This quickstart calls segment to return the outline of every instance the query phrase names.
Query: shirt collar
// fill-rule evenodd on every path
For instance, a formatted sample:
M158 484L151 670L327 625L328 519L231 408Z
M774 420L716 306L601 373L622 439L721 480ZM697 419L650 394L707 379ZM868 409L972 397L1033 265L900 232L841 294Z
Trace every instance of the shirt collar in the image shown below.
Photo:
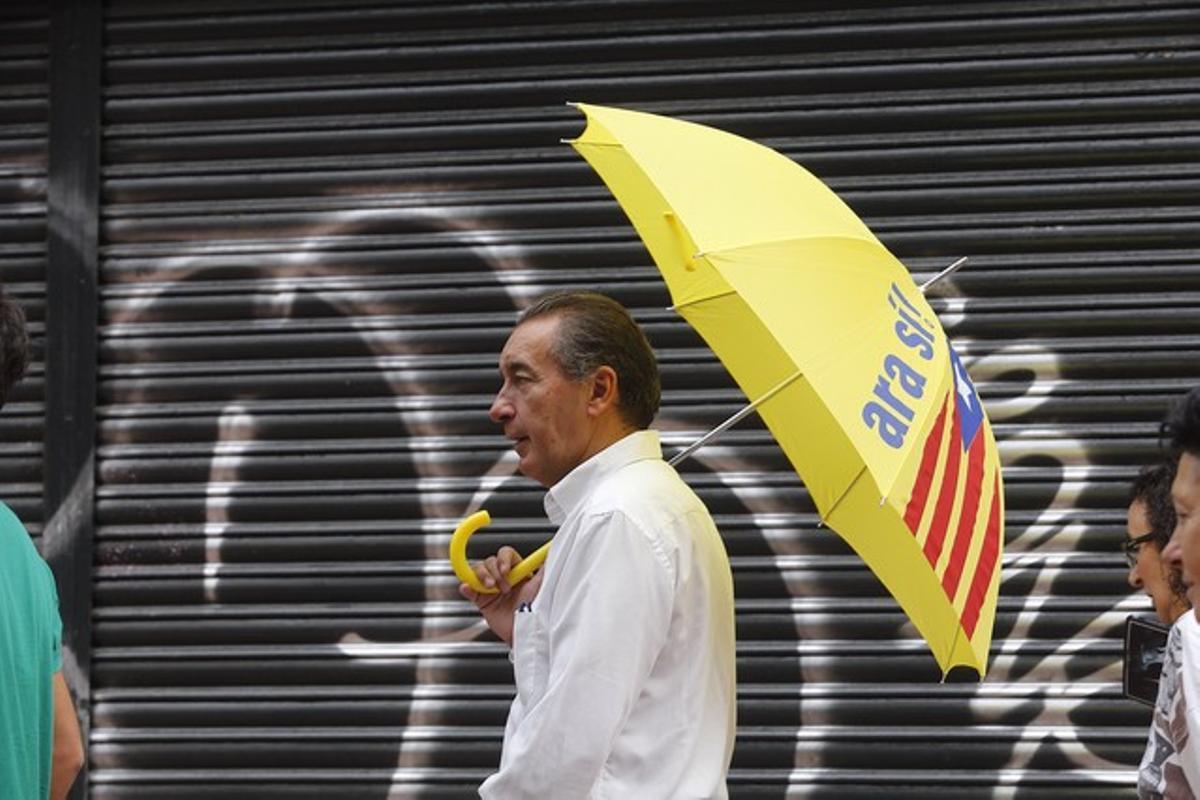
M613 471L637 461L662 458L658 430L641 430L630 434L617 441L576 467L546 492L544 505L547 515L553 524L560 525L577 508L584 502L600 479Z

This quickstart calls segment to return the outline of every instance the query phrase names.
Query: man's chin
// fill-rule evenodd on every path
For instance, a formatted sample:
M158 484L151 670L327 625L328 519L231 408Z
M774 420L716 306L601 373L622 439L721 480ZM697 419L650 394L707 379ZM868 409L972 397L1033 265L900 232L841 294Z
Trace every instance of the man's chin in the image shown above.
M550 488L540 475L535 464L531 463L529 459L523 456L519 458L517 466L518 473L525 477L533 480L545 488Z

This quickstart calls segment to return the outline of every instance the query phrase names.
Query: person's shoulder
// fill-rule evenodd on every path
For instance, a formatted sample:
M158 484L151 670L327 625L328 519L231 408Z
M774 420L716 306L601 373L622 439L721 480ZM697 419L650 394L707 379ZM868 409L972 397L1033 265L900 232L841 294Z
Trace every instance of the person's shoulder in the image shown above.
M698 515L708 518L708 512L703 503L672 467L660 459L645 459L628 464L610 474L595 487L587 504L589 514L601 516L618 515L647 532L661 531L684 518Z
M6 567L10 570L39 576L42 582L53 586L54 578L50 567L38 552L26 528L14 511L5 503L0 500L0 570Z
M594 488L591 502L597 504L607 503L621 505L678 495L688 492L687 488L673 468L660 459L643 459L626 464L604 476Z
M0 500L0 552L6 553L11 560L19 556L24 557L36 552L31 539L24 525L8 505Z
M14 511L4 502L0 499L0 529L20 529L23 533L25 530L24 526Z

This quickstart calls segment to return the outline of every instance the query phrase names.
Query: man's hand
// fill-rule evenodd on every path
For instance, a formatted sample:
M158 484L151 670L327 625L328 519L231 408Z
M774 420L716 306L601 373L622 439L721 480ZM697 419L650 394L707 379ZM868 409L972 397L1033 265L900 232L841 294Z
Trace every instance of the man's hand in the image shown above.
M509 584L507 578L510 571L524 559L512 548L505 546L495 555L474 565L474 571L484 586L499 589L499 593L493 594L478 593L466 584L460 584L459 591L463 597L475 603L491 630L511 647L515 611L523 603L532 603L539 590L542 576L540 570L525 581L514 587Z

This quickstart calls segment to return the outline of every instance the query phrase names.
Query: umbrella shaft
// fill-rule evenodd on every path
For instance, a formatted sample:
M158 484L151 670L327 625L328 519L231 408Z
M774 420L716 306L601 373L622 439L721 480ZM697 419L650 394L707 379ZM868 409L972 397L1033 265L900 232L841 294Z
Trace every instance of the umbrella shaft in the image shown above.
M960 258L929 280L920 286L920 291L925 294L932 285L949 276L960 269L967 261L969 257L965 256Z
M751 403L745 406L716 427L705 434L682 451L670 459L669 464L673 466L684 460L700 448L740 421L763 403L785 388L801 376L801 372L797 371Z

